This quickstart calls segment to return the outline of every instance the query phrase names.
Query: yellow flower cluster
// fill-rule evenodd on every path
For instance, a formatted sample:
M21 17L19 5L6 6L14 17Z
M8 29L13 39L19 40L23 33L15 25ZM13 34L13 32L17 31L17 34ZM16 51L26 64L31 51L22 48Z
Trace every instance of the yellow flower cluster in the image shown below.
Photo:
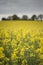
M38 65L43 64L43 31L31 31L26 33L24 32L23 34L23 31L19 31L17 32L5 30L0 30L0 65Z

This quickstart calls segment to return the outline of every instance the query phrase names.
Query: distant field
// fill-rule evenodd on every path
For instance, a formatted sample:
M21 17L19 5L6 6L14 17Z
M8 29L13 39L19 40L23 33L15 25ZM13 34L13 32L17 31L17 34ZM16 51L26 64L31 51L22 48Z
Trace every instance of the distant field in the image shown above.
M39 21L1 21L0 24L0 29L5 29L16 30L16 31L21 29L25 30L29 30L27 31L32 30L40 30L38 29L42 30L43 28L43 22Z

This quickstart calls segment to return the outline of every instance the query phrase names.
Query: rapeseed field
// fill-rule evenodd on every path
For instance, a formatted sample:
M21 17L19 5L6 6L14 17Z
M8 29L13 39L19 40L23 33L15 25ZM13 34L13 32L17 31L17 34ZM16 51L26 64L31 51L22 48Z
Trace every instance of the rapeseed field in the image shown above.
M43 22L39 21L20 21L16 20L18 21L0 21L0 65L43 65Z

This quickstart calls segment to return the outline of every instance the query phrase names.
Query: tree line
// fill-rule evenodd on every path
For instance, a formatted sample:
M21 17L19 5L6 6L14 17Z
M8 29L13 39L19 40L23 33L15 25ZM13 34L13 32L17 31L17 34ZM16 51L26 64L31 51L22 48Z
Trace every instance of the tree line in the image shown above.
M37 20L41 20L42 22L43 18L43 14L39 14L38 16L34 14L34 16L33 14L30 18L26 15L23 15L21 18L15 14L12 16L8 16L7 18L3 17L2 20L34 20L32 21Z

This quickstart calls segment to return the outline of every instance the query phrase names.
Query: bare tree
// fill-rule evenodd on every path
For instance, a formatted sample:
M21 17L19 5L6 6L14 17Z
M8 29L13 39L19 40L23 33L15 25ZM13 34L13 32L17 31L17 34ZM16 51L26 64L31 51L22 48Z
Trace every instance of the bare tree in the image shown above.
M39 18L37 19L42 21L43 19L43 15L41 14L37 17Z
M24 20L28 20L28 16L27 15L23 15L22 18Z

